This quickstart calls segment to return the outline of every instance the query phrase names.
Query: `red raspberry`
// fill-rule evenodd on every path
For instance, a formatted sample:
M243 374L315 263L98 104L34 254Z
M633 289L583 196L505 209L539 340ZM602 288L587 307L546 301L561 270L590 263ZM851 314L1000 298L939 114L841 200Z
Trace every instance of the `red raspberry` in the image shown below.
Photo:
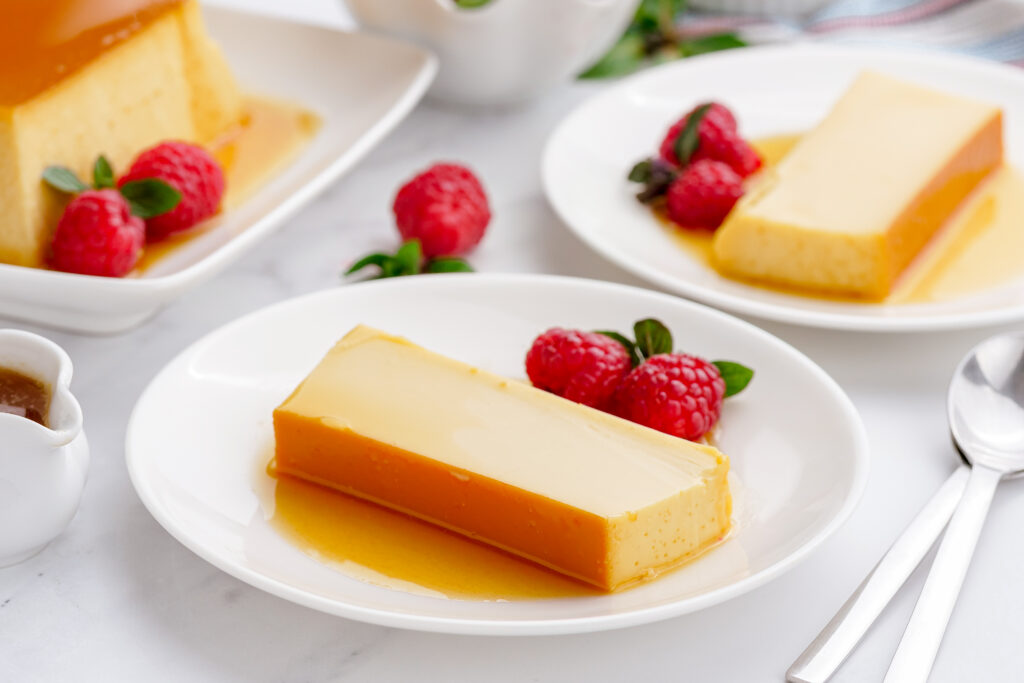
M477 245L482 238L491 216L486 195L480 182L468 168L454 164L437 164L418 175L401 187L395 198L393 207L398 229L404 240L420 239L424 257L463 255Z
M686 167L670 186L666 195L666 209L670 219L683 227L713 230L719 227L743 193L742 178L726 165L720 162L705 159L696 162Z
M714 103L702 119L698 129L699 143L689 163L704 159L713 159L727 164L742 177L748 176L760 168L762 161L757 152L738 133L735 119L730 111L722 105ZM659 154L665 160L678 166L678 160L675 154L675 144L692 111L670 127L659 148Z
M631 360L628 352L622 344L602 334L553 327L536 338L526 356L526 371L534 386L576 402L598 408L606 407L620 381L630 370Z
M225 180L223 172L217 161L202 147L184 142L171 141L160 144L143 152L137 157L128 171L118 181L119 187L130 181L155 178L165 181L180 192L183 198L172 211L147 219L146 224L148 240L155 241L192 227L215 214L219 208L225 189Z
M691 440L698 440L711 429L719 418L726 387L718 369L712 364L700 358L680 353L655 355L629 373L621 382L613 400L613 411L621 417L675 436Z
M702 141L691 158L691 163L704 159L709 159L722 162L726 164L741 177L746 177L757 171L762 166L762 159L755 149L743 139L738 136L724 136L720 138Z
M56 270L73 273L114 277L124 276L134 268L142 251L145 234L145 222L130 213L127 201L114 189L83 191L67 205L57 225L51 245L50 264Z
M731 133L736 134L738 130L737 122L731 111L726 107L719 103L712 102L710 108L702 119L698 132L702 141L707 133L720 135L724 133ZM674 165L679 165L674 150L676 140L695 110L704 104L702 104L689 111L669 128L659 148L660 156Z

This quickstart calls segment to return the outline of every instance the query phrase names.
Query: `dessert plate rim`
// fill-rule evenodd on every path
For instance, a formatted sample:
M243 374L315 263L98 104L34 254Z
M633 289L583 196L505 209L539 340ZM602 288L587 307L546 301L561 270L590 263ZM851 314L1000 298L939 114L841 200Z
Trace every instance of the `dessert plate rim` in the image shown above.
M837 383L815 363L787 343L753 325L716 310L663 293L625 285L563 276L523 275L444 274L363 283L312 293L263 308L226 324L186 348L158 373L137 401L126 434L126 461L132 484L149 513L179 542L213 565L248 584L289 601L338 616L384 626L445 633L492 635L537 635L591 632L632 626L682 615L734 598L764 584L796 566L832 535L853 512L865 488L869 460L867 435L856 408ZM822 465L831 473L835 469L842 493L802 536L799 544L760 570L740 572L741 577L684 599L664 600L651 607L594 615L581 611L561 617L540 609L537 618L484 617L460 618L432 608L429 599L373 586L344 589L354 596L368 590L388 592L389 607L367 606L354 599L331 598L302 587L303 581L297 574L285 579L262 567L255 554L236 548L254 535L236 521L223 523L229 537L222 545L207 540L190 519L222 519L201 512L198 496L244 497L247 515L257 503L251 476L214 493L173 481L178 464L175 454L184 452L182 443L162 444L161 439L183 431L180 426L161 427L160 406L189 404L181 389L203 377L222 376L250 390L259 385L259 378L218 367L208 359L238 348L239 339L252 339L254 330L275 330L273 348L280 353L307 343L287 339L302 333L290 331L297 320L322 321L381 296L409 318L407 329L388 330L400 334L431 328L413 309L403 313L402 295L414 291L432 301L462 304L466 297L491 297L513 303L501 315L521 319L530 294L555 298L590 297L636 301L687 320L709 325L713 337L739 339L747 346L758 345L814 385L835 415L829 435L841 443L828 454L840 463ZM585 607L605 607L630 592L581 598L608 602ZM269 415L245 417L246 429L262 420L272 442ZM261 453L250 453L248 469L258 471ZM363 583L338 573L337 582ZM817 454L802 452L804 467ZM506 350L521 364L519 348ZM234 350L221 357L234 365ZM762 378L771 376L771 367L761 367ZM499 605L482 601L467 601L475 605ZM353 321L327 323L344 327ZM293 545L288 553L303 553ZM202 449L202 440L189 447ZM457 330L446 329L443 334L457 334Z
M609 193L606 186L588 194L597 198L597 208L589 209L576 199L595 172L592 167L566 179L567 158L579 148L580 141L574 138L581 123L598 119L609 106L630 102L632 107L664 106L666 97L679 99L678 113L702 99L738 97L740 93L730 89L728 75L748 72L758 64L770 64L780 76L769 77L763 87L777 92L796 91L804 75L845 68L860 61L857 70L885 68L877 64L898 64L902 76L914 71L942 68L966 77L1001 80L1024 93L1024 73L1012 66L972 56L918 48L812 44L801 43L789 45L767 45L713 53L658 66L625 78L619 83L588 98L563 117L547 138L541 161L542 182L548 201L565 226L593 251L632 274L669 291L738 314L804 326L870 332L927 332L999 325L1024 319L1024 276L1002 286L942 302L914 304L879 304L830 301L767 289L724 278L690 257L683 249L672 246L687 270L650 265L650 247L636 248L626 236L600 226L601 207L634 200L631 192ZM665 230L647 211L618 226L623 232ZM1007 97L997 88L987 86L985 98L1005 106ZM637 148L634 161L652 153L656 139L649 148ZM709 94L705 81L712 72L718 77ZM749 129L751 123L740 110L738 117L742 128ZM1010 160L1018 167L1024 167L1024 151ZM606 127L610 136L628 127L621 125ZM701 85L696 92L684 86L694 78ZM1004 127L1010 128L1013 116L1004 116ZM628 162L617 176L625 177ZM775 133L794 133L792 127ZM670 238L665 238L660 246L665 249ZM661 127L648 137L661 135ZM986 305L985 296L994 297Z

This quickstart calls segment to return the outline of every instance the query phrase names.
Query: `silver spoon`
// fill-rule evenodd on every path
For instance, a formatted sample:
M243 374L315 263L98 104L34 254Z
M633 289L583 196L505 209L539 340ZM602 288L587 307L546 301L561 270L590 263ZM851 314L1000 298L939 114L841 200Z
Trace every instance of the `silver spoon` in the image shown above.
M1024 333L1012 333L992 337L975 347L960 363L949 388L947 406L952 435L959 450L972 464L971 473L962 499L948 526L925 584L885 678L885 683L924 683L929 675L969 565L996 487L1003 477L1024 474Z
M790 683L824 683L831 678L852 652L875 621L920 563L942 533L962 497L970 472L969 466L964 463L959 466L901 534L871 572L843 605L833 618L787 671L786 680Z

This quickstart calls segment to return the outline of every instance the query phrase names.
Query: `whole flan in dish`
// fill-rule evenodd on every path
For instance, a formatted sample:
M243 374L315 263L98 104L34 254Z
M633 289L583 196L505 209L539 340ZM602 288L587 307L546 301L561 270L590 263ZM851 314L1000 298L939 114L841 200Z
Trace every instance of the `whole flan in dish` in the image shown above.
M0 149L0 262L41 267L52 231L67 198L46 187L40 177L50 164L62 164L86 178L97 156L103 153L116 168L126 168L137 153L164 140L173 139L205 144L238 123L242 115L242 98L226 63L205 31L197 0L0 0Z
M801 140L777 165L762 172L716 232L713 244L715 267L733 277L839 295L876 299L887 297L895 281L967 197L1003 160L1002 112L997 106L908 83L875 72L862 73L821 123Z
M727 480L729 459L713 447L685 441L425 350L400 338L360 325L339 341L274 413L275 469L395 509L492 545L610 591L650 577L699 554L722 539L731 527L731 500Z

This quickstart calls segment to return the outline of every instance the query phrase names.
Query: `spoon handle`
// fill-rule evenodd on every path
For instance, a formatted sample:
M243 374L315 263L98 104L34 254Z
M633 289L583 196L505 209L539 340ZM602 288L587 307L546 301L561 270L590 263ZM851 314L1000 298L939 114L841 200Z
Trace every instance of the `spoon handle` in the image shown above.
M794 683L823 683L830 678L858 644L866 632L930 549L948 522L963 494L970 472L970 467L961 464L919 513L823 630L794 663L787 673L787 681Z
M926 683L968 568L994 493L1003 473L977 463L973 468L962 500L950 522L913 613L885 677L885 683Z

